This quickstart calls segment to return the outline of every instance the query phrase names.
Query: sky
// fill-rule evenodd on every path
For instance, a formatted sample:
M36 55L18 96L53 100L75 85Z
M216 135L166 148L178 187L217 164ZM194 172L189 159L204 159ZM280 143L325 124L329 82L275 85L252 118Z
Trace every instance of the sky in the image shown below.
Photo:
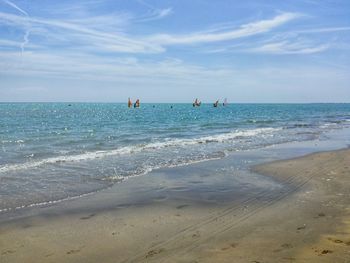
M125 102L129 96L134 100L139 97L142 102L190 102L197 97L206 103L227 97L230 102L245 103L277 103L350 102L350 1L346 0L259 0L240 1L235 0L81 0L0 0L0 102Z

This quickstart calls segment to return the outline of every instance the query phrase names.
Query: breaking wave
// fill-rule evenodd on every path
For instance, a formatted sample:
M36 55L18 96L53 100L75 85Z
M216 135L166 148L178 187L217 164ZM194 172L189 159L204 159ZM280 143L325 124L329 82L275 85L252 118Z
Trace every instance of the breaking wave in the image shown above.
M157 150L169 147L182 147L199 144L216 143L222 143L234 140L240 138L248 138L260 135L270 135L277 131L281 130L281 128L256 128L258 129L242 130L237 130L227 133L205 136L196 138L180 139L170 139L158 142L154 142L150 143L127 146L111 150L87 152L82 154L70 155L65 155L47 158L41 160L28 162L17 164L10 164L0 167L0 173L3 173L16 170L20 170L38 167L47 164L52 164L68 162L77 162L102 158L112 156L131 154L147 150Z

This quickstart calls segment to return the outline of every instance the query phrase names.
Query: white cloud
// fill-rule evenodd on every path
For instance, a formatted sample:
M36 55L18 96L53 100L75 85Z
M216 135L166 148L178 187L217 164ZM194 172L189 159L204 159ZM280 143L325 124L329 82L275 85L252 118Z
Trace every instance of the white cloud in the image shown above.
M27 17L26 18L19 16L0 12L0 23L5 20L5 23L10 23L14 25L25 27L30 23L32 27L48 27L47 33L51 34L55 34L55 30L64 30L65 37L68 41L70 36L81 45L105 47L105 48L112 47L110 51L121 52L139 53L156 52L161 52L164 50L158 45L128 37L120 33L106 32L100 30L96 30L88 26L88 24L84 25L79 23L74 23L69 21L65 21L50 19Z
M149 21L158 20L168 16L172 14L172 8L168 8L164 9L153 9L150 13L135 19L133 20L136 22L145 22Z
M26 28L23 38L23 40L20 46L21 50L22 54L23 52L25 47L29 42L30 29ZM3 0L6 4L12 7L18 11L23 14L28 18L29 16L29 14L25 11L19 7L14 3L8 0Z
M232 75L232 72L227 69L210 69L200 66L187 64L176 58L168 58L157 61L140 61L134 57L124 58L101 57L93 55L81 55L72 53L68 54L54 54L47 52L32 52L26 51L23 57L15 52L0 52L0 73L8 75L15 76L39 78L47 78L74 79L98 81L109 81L142 82L146 83L151 82L174 82L179 83L183 82L188 83L202 83L208 80L212 80Z
M158 13L159 13L158 17L161 18L165 17L169 15L173 12L172 9L173 8L167 8L165 9L160 9Z
M21 43L16 41L8 40L4 39L0 39L0 47L20 47Z
M300 30L294 31L296 33L323 33L334 32L345 31L349 31L350 29L350 27L326 27L324 28L316 28Z
M155 62L141 61L133 57L125 58L100 57L75 54L64 55L45 53L30 52L26 51L23 57L14 52L0 52L0 77L6 75L9 82L0 83L0 91L2 98L15 98L10 90L17 89L22 99L29 98L35 98L42 93L32 95L30 90L21 90L21 87L41 87L48 91L48 95L56 94L48 99L63 100L105 100L114 99L119 100L130 95L141 96L141 100L155 101L161 98L165 101L183 101L199 95L203 101L215 100L217 96L229 97L231 101L251 102L292 101L301 101L307 97L312 98L316 101L318 97L312 97L317 86L317 94L333 94L338 100L348 89L348 84L350 80L347 68L343 69L338 69L332 66L310 65L287 65L283 67L273 66L244 68L204 66L198 66L186 63L177 59L169 58ZM87 84L91 87L91 95L86 95ZM8 65L9 61L18 65ZM328 87L336 87L336 91Z
M259 34L270 31L271 30L301 16L300 14L294 13L283 13L271 19L254 22L240 26L238 29L221 32L205 33L193 33L185 35L180 35L160 34L152 36L148 38L150 41L158 43L162 45L187 44L191 44L209 42L216 42L229 40L241 38Z
M281 42L269 43L261 46L245 50L251 52L261 53L274 54L309 54L322 52L328 49L330 45L317 45L315 46L308 44L300 42L296 42L292 43L287 41L283 41Z
M238 41L229 44L217 45L214 47L207 47L201 50L201 52L206 53L251 53L274 54L284 55L285 54L310 54L323 52L329 49L348 49L348 45L337 41L337 38L333 37L329 37L329 33L350 30L350 27L327 27L323 28L312 28L300 30L295 30L279 32L272 32L265 37L256 39L252 41L251 39ZM309 34L326 34L323 36L319 36L315 37Z
M23 42L21 44L21 49L22 55L25 47L29 42L30 29L28 29L25 33L23 37Z
M28 30L28 23L31 28L35 28L38 35L41 31L44 37L68 42L72 45L68 48L73 49L77 47L81 50L87 50L97 52L145 53L157 53L164 52L167 45L181 44L186 45L195 43L216 42L247 37L267 32L290 21L300 17L300 14L292 13L283 13L271 19L263 20L242 25L237 29L233 30L192 33L178 36L169 34L132 37L127 35L121 31L111 29L112 23L117 23L125 18L125 14L104 17L81 18L66 20L59 20L42 18L26 17L0 12L0 23L10 24L14 26L21 27L25 29L24 39L21 47L23 48L28 42L29 32L34 32ZM171 7L167 9L156 9L154 14L144 19L154 19L163 17L168 15L172 12ZM61 34L66 37L60 39ZM96 28L96 24L101 25ZM59 41L54 44L59 44Z
M8 0L3 0L3 2L4 2L18 11L23 14L27 16L28 16L28 13L22 9L17 6L17 5L12 2Z
M156 20L161 19L168 16L173 13L172 8L165 8L163 9L157 8L150 4L142 0L138 0L138 3L142 5L148 9L148 13L142 16L135 19L135 21L139 22L143 22Z

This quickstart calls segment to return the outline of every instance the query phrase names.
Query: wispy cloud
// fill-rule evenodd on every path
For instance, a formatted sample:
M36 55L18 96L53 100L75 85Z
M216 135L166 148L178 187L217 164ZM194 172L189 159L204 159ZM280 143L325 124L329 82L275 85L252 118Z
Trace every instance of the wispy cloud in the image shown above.
M245 24L234 30L216 31L208 33L204 32L200 32L190 33L186 35L172 35L168 34L132 37L120 32L113 31L108 27L101 29L103 25L107 25L112 22L113 17L95 17L95 21L98 21L101 26L97 29L94 28L94 17L87 19L81 18L73 20L57 20L53 19L17 16L17 15L0 12L0 21L22 27L28 27L28 23L33 27L38 28L42 28L46 37L51 36L55 39L57 34L64 34L66 40L73 44L74 43L81 48L87 48L91 50L106 52L137 53L157 53L164 52L166 46L177 44L185 45L198 43L215 42L224 41L247 37L267 32L301 16L300 14L294 13L285 13L278 15L271 19L262 20ZM170 13L171 9L157 10L157 15L148 17L149 19L159 17L164 17ZM27 30L23 42L22 49L28 42L29 30ZM118 17L113 18L118 20Z
M20 46L21 50L21 54L23 54L24 49L27 44L29 43L30 27L29 28L26 26L24 35L23 37L23 41ZM15 9L21 13L26 16L26 20L29 16L29 14L25 11L19 7L14 3L8 0L3 0L4 2Z
M158 12L158 17L161 18L165 17L169 15L173 12L172 9L173 8L168 8L164 9L160 9Z
M30 29L26 30L26 31L23 38L23 42L21 44L21 53L23 54L25 46L26 45L30 42L29 41Z
M303 65L289 66L282 69L275 66L262 67L257 66L249 69L241 69L237 67L208 65L202 66L184 62L176 58L167 58L156 61L140 60L135 57L100 57L96 55L84 55L72 53L58 54L53 54L49 52L29 52L28 50L23 58L14 52L0 52L0 72L16 76L27 76L41 78L59 77L60 78L70 79L114 81L130 81L137 80L141 82L145 80L176 81L179 83L182 81L189 83L204 83L209 80L213 84L217 82L229 84L229 81L237 81L237 76L248 84L251 83L251 76L259 76L258 79L267 78L274 78L280 75L290 78L290 75L297 74L306 78L309 74L316 78L319 71L317 66ZM338 72L344 78L349 79L347 68L340 69L336 69L332 66L327 69L329 71L332 67L334 72Z
M202 49L201 52L206 53L250 53L273 54L279 55L298 54L310 54L323 52L329 49L340 49L347 48L348 45L336 41L337 37L330 37L330 33L336 33L344 31L350 31L350 27L325 27L321 28L313 28L292 30L272 32L263 38L253 40L249 39L245 41L237 41L234 43L224 44ZM321 36L314 37L313 34L318 34Z
M324 28L315 28L300 30L292 31L295 33L325 33L334 32L345 31L349 31L350 29L350 27L326 27Z
M163 59L156 61L139 61L136 57L120 58L101 57L94 55L81 55L72 53L58 54L51 54L47 52L27 52L23 58L14 52L0 52L0 68L2 73L25 76L40 77L56 77L70 79L83 79L108 81L125 80L131 80L137 78L150 80L156 78L171 80L179 80L196 81L192 78L205 80L209 78L220 77L223 73L221 69L212 70L199 66L184 63L180 60L171 58Z
M58 100L106 100L115 98L120 99L133 93L140 97L141 90L145 90L141 97L150 101L159 100L159 98L169 99L174 90L187 95L176 98L183 101L200 93L203 99L213 99L220 94L242 101L289 101L292 94L298 93L299 101L306 96L313 96L315 91L304 84L307 83L318 86L318 91L329 86L335 86L346 93L350 79L347 68L342 70L332 67L324 67L317 65L291 65L283 67L273 66L244 68L236 67L230 67L200 66L187 63L172 58L152 62L139 60L133 57L125 58L97 57L92 55L88 56L75 54L63 55L48 53L35 53L26 51L23 61L19 55L13 52L0 52L0 67L7 61L21 63L21 67L13 67L9 69L9 65L0 70L0 75L12 76L13 89L0 89L1 99L14 96L15 100L21 99L27 100L26 96L33 96L30 89L26 91L22 87L44 87L51 99ZM77 89L81 93L87 93L87 85L98 85L98 88L94 88L91 94L85 97L77 94ZM76 86L61 86L61 82L81 84ZM34 81L22 84L17 80L27 78ZM51 78L61 80L48 82ZM40 97L40 92L33 95ZM269 84L262 87L262 83ZM60 97L52 95L57 93ZM214 87L215 93L211 92ZM277 96L271 97L272 93ZM149 92L153 90L157 92Z
M279 42L266 44L259 47L252 48L245 51L252 52L270 54L309 54L322 52L328 49L330 45L319 45L313 46L309 44L298 42L291 43L287 41L282 41L284 42Z
M340 48L341 44L336 42L329 37L329 33L335 33L345 31L350 31L350 27L324 27L322 28L311 28L305 29L293 30L282 32L275 34L269 39L265 39L259 42L255 43L251 43L249 48L245 48L241 46L238 50L244 52L248 52L268 54L276 54L280 55L289 54L310 54L323 52L331 48ZM318 37L318 38L313 37L312 34L320 34L324 35L323 38ZM326 35L329 38L325 38Z
M168 8L164 9L154 9L149 13L145 15L138 18L134 19L135 22L145 22L149 21L158 20L170 15L173 11L172 12L172 8Z
M209 42L214 42L223 41L241 38L259 34L269 31L301 16L300 14L294 13L283 13L271 19L263 20L255 22L242 25L238 29L230 30L222 32L204 33L193 33L185 35L179 35L161 34L155 35L150 37L149 40L157 43L165 45L184 44L191 44Z
M109 14L88 16L69 18L63 19L62 20L68 23L78 25L84 27L89 27L89 28L104 32L119 32L123 31L125 27L127 27L132 20L133 16L127 13L113 13Z
M20 47L21 43L18 43L20 42L4 39L0 39L0 47L18 47L16 48Z
M139 3L147 8L149 11L144 15L135 19L136 22L144 22L156 20L161 19L173 13L172 8L168 8L160 9L162 8L157 8L142 0L138 0L138 4Z
M153 52L162 52L163 48L158 45L144 41L131 38L119 33L99 31L92 28L87 25L84 25L80 23L75 23L68 21L30 17L26 18L11 14L0 12L0 21L2 20L8 23L19 26L26 26L28 22L33 26L47 28L47 32L50 34L55 34L55 29L64 30L65 37L69 39L70 37L81 45L86 45L98 47L105 47L107 52L109 46L112 50L109 51L120 52L142 53Z
M21 13L28 16L28 13L19 7L14 3L10 1L6 0L3 0L3 2L12 7Z

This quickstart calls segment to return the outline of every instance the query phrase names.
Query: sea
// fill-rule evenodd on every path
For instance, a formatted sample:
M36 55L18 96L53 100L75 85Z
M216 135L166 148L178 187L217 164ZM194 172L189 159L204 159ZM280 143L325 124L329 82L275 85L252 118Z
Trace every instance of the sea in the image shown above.
M313 141L326 140L330 132L341 129L350 129L350 104L230 104L214 108L212 104L203 104L199 107L193 107L191 103L177 104L141 104L141 108L129 108L123 103L0 103L0 213L30 207L51 204L77 198L97 192L116 184L137 176L146 176L155 169L181 166L223 158L233 152L257 149L290 142Z

